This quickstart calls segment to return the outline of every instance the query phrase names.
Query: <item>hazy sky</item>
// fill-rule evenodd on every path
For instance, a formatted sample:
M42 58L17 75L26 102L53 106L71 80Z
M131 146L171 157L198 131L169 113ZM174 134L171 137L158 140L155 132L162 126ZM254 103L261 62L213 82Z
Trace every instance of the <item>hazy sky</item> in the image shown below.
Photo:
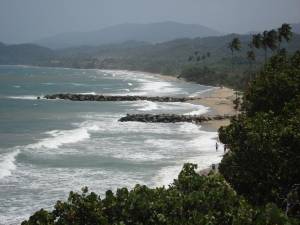
M256 30L261 30L280 25L284 22L300 22L300 0L0 0L0 41L8 43L16 43L33 41L41 38L64 32L97 30L106 26L128 22L132 23L143 23L167 21L174 21L186 23L191 23L204 25L218 30L222 32L237 32L241 33Z

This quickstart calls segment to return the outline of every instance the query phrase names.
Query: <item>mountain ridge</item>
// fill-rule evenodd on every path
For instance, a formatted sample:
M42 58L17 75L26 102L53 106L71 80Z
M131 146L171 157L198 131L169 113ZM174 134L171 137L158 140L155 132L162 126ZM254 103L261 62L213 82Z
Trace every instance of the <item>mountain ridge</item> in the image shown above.
M144 24L130 23L119 24L94 31L86 32L76 32L64 33L35 41L34 43L46 47L54 49L68 48L78 46L97 46L105 44L114 44L129 41L139 41L153 43L158 43L180 38L192 38L199 37L218 36L223 34L218 31L205 26L194 24L186 24L175 22L167 21L165 22L161 22Z

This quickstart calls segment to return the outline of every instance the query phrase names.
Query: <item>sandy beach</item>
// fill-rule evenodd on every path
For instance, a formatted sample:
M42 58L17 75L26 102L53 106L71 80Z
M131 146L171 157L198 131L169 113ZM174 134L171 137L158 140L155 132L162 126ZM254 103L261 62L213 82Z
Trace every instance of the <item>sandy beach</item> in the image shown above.
M235 99L235 90L225 87L214 87L205 93L203 98L190 101L190 103L195 104L203 105L210 108L210 111L205 114L209 116L220 115L231 115L233 116L237 114L237 112L234 108L233 100ZM227 126L230 122L228 118L224 120L218 120L201 123L203 129L211 131L216 131L222 126ZM189 82L173 76L158 74L154 74L156 76L164 80L168 81L172 81ZM154 75L150 73L149 73L149 74Z
M217 87L206 93L206 97L199 99L191 101L190 102L194 104L198 104L206 106L210 108L210 111L206 114L209 115L236 115L237 111L234 108L233 100L235 99L235 91L232 89L224 87ZM224 119L226 120L218 120L206 122L202 123L203 126L211 129L216 130L223 126L229 125L229 119Z

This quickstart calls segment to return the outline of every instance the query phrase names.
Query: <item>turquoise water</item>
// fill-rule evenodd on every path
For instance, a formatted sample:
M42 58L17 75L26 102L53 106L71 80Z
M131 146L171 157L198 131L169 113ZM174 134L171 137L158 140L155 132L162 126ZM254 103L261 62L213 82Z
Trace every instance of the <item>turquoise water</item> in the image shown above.
M87 186L93 191L102 194L108 189L116 190L119 186L133 187L136 183L145 184L150 186L167 185L176 177L184 162L193 162L198 163L200 169L208 166L212 163L220 161L220 153L214 151L216 133L203 131L199 126L187 123L165 124L147 124L134 122L124 123L117 122L119 118L127 113L160 113L201 114L207 112L209 108L188 103L155 103L146 101L126 102L75 102L59 100L36 100L37 96L54 93L95 93L121 95L184 96L201 96L210 88L196 84L174 81L163 81L160 77L139 72L88 70L56 68L45 68L21 66L0 66L0 224L18 224L25 219L35 211L41 208L51 209L56 201L66 199L70 190L78 191L82 186Z

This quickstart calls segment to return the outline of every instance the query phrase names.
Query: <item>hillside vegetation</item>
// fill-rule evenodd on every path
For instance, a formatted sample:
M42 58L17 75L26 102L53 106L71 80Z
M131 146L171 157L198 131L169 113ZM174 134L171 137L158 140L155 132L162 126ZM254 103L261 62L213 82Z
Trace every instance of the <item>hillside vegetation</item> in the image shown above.
M254 62L250 62L246 55L249 50L248 43L251 41L252 35L238 35L233 34L224 36L189 39L180 39L162 43L154 44L143 42L130 41L119 44L104 45L97 47L85 46L59 50L52 50L34 45L14 45L12 46L0 45L0 64L25 64L43 66L82 68L117 69L135 70L179 76L187 80L209 85L224 85L240 89L246 88L252 73L258 70L264 62L264 49L259 49L255 50L256 58ZM294 34L289 44L283 43L281 47L286 48L288 52L294 53L300 46L300 35ZM234 38L239 38L241 45L240 51L234 52L233 59L231 50L228 47L228 43ZM275 53L269 50L268 57ZM194 60L189 60L192 55ZM197 52L197 56L193 55Z

